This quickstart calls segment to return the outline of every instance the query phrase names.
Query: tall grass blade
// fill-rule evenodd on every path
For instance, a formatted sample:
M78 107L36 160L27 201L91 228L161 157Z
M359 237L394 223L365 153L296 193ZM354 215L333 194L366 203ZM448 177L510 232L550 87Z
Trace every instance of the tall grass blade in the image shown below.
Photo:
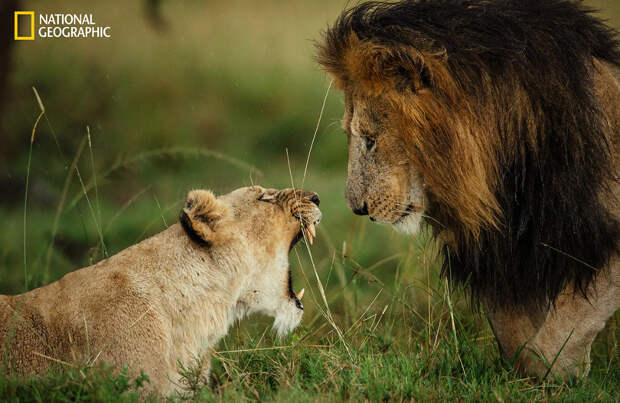
M103 232L101 227L97 219L95 211L89 197L81 175L76 164L75 170L83 191L88 206L98 234L102 250L103 255L106 259L109 255L104 241Z
M100 204L98 191L96 171L93 152L92 145L90 130L89 125L86 126L87 132L88 142L92 173L93 180L95 193L95 200L97 211L98 220L98 224L101 228L102 224L102 221Z
M36 132L39 122L45 113L45 109L37 91L34 85L32 88L40 108L40 112L33 126L31 134L27 166L27 173L26 177L24 201L23 214L23 251L24 273L24 290L28 291L28 281L27 258L27 215L28 197L30 173L31 168L33 145Z
M46 254L43 278L43 283L45 284L49 282L49 271L52 255L61 215L64 208L72 177L82 153L86 142L86 138L83 138L80 143L77 151L66 176L60 200L57 207L52 227L52 233L50 242Z

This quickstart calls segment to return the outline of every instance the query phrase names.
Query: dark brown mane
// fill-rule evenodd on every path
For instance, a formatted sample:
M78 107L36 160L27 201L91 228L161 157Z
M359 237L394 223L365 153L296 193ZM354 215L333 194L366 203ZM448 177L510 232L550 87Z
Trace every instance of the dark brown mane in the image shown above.
M616 181L610 137L614 134L594 96L593 76L598 62L620 66L620 50L617 33L592 15L592 10L573 0L420 0L391 3L375 2L364 3L344 12L325 32L319 49L318 61L343 89L355 84L371 95L381 95L391 100L409 120L402 133L411 146L412 161L428 185L429 214L448 228L455 239L445 247L445 274L458 284L468 284L475 299L481 296L513 306L523 306L532 302L552 302L568 283L583 293L597 272L619 248L620 225L600 200L610 196L609 187Z

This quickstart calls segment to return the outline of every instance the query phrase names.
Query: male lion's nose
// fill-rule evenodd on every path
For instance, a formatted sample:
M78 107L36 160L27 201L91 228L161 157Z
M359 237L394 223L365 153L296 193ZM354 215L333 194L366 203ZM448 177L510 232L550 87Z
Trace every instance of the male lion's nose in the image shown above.
M357 215L369 215L367 203L365 201L360 209L359 207L353 209L353 213Z

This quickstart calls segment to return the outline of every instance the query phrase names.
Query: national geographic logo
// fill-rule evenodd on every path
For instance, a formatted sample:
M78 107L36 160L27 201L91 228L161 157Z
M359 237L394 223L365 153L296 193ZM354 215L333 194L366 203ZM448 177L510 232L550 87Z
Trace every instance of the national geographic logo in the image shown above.
M14 14L14 40L34 40L35 30L35 15L34 11L16 11Z
M107 26L100 26L96 24L92 14L59 13L41 14L37 14L33 11L16 11L14 14L14 40L34 40L35 38L51 39L62 38L111 38L111 27ZM38 26L35 29L35 18L38 22Z

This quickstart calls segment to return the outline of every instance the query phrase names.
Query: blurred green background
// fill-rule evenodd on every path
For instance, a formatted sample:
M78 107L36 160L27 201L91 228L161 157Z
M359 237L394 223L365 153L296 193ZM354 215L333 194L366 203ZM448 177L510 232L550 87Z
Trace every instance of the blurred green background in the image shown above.
M43 13L64 12L92 14L98 25L111 26L112 39L57 39L14 42L4 113L0 121L0 223L0 293L18 293L55 280L70 271L97 261L104 256L101 237L110 255L174 223L187 191L193 188L210 188L220 194L252 183L278 188L302 185L320 194L324 220L312 251L319 276L326 287L337 322L351 320L349 307L366 307L382 288L386 290L376 299L377 310L395 301L389 291L399 282L411 305L428 297L415 284L438 276L438 264L424 234L416 239L396 234L391 228L373 225L365 218L354 217L343 200L346 171L346 138L339 125L343 104L341 93L329 92L304 182L304 166L329 82L314 61L314 39L351 2L319 0L307 1L196 1L161 1L159 19L150 17L147 1L23 1L19 8ZM296 288L311 288L304 323L310 326L318 316L316 282L304 246L291 255ZM47 111L36 129L32 152L27 205L24 201L31 133L40 110L32 88L36 88ZM616 0L587 1L602 10L602 15L618 28L620 22L620 3ZM76 158L79 175L70 167Z

